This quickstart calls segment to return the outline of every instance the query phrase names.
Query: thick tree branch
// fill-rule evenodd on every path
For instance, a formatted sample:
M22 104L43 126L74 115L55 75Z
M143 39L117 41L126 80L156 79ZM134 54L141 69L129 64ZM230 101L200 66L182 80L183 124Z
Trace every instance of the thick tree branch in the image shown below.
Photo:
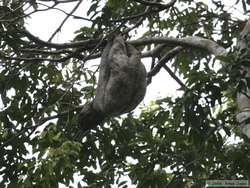
M136 46L144 45L148 45L153 43L158 44L166 44L166 46L177 46L188 47L206 50L207 51L212 54L216 55L222 55L227 53L226 50L226 49L219 45L215 42L211 40L200 37L193 36L182 38L176 38L160 37L156 37L141 39L130 41L127 42L129 43Z
M86 49L91 49L102 39L92 39L79 41L75 42L67 43L57 43L47 42L40 39L29 32L30 31L25 30L21 30L17 29L20 33L24 35L33 42L39 45L39 46L43 46L51 48L61 49L74 48L80 47Z
M66 56L61 58L52 58L32 57L24 57L20 56L16 57L11 57L4 55L0 53L0 57L7 60L13 60L22 61L33 62L40 63L38 62L48 61L54 63L58 63L63 62L69 59L70 58L75 58L81 60L83 60L84 58L85 61L99 58L101 57L101 52L96 53L94 54L86 55L86 56L79 53L72 55L74 52L70 50L60 50L50 51L34 49L21 49L20 51L24 52L31 53L39 55L43 54L46 55L55 55L66 54ZM141 58L155 57L158 54L167 46L163 44L159 44L161 45L158 45L152 50L145 52L141 54Z
M88 60L98 58L101 56L101 53L91 54L87 56L81 55L80 51L81 52L85 50L92 50L96 47L97 43L99 48L107 42L102 39L93 39L76 42L59 44L57 43L52 43L44 41L36 37L27 31L23 31L27 37L34 42L40 45L47 47L55 48L60 50L52 51L42 51L42 53L47 54L57 54L66 52L68 55L62 58L57 59L41 58L34 58L18 57L14 58L8 57L3 57L6 59L20 60L29 61L33 61L33 60L37 61L41 60L42 61L47 60L53 62L62 62L70 58L75 57L73 58ZM153 57L163 49L166 47L170 47L181 46L187 48L193 48L202 49L207 51L212 54L217 55L224 55L228 53L224 48L220 46L215 42L211 40L199 37L195 37L177 38L179 39L174 38L162 37L156 37L141 39L130 41L126 41L135 46L140 46L152 44L158 44L153 50L142 53L142 58L149 57ZM37 53L41 53L41 50L36 51L35 49L26 49L26 51ZM67 50L67 48L81 48L75 51Z
M154 48L151 50L141 53L141 58L155 57L156 56L165 48L168 46L164 44L160 44L158 45ZM88 56L86 60L95 59L101 57L101 52L97 53L96 53L92 55Z
M226 49L219 45L215 42L211 40L200 37L194 36L189 36L191 37L180 38L158 37L147 38L128 41L127 42L135 46L147 45L152 44L164 44L171 47L175 46L179 46L188 47L206 50L207 51L212 54L216 55L222 55L227 53ZM53 48L60 49L72 48L81 47L83 51L84 50L88 50L93 49L95 45L99 43L101 39L92 39L74 42L68 43L52 43L44 41L35 36L26 30L23 30L19 32L21 32L32 41L40 45ZM103 43L99 46L105 45L106 41L103 40Z

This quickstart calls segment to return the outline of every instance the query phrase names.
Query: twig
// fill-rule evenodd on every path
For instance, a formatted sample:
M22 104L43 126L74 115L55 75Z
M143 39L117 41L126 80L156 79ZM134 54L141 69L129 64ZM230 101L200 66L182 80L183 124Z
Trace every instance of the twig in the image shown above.
M57 10L65 14L66 15L72 16L72 17L76 19L80 19L86 21L93 22L93 20L83 17L72 14L70 14L63 10L59 8L55 7L54 8L55 5L52 6L54 7L49 6L45 4L40 3L36 3L39 4L48 8L49 9ZM41 11L43 10L36 10L36 12Z
M169 8L174 5L174 3L178 0L173 0L168 4L164 5L164 9L163 7L155 9L150 9L147 11L134 15L122 18L121 19L111 20L111 22L117 22L126 21L134 19L148 15L153 13L160 12L164 10ZM152 1L151 3L153 3Z
M142 16L131 28L127 28L124 32L123 30L123 35L128 33L132 30L139 26L143 21L145 18L145 16ZM146 13L150 10L150 6L147 6L144 12L145 13Z
M167 4L163 4L155 2L148 1L144 0L133 0L135 1L142 4L149 6L155 6L159 8L160 9L166 9L174 5L177 0L172 0Z
M38 1L47 2L51 2L51 1L57 4L62 3L69 3L79 1L77 0L40 0Z
M37 63L45 61L53 62L55 63L60 62L64 62L71 58L74 58L72 57L82 60L84 58L88 59L86 57L79 54L80 52L76 50L77 51L73 52L70 54L64 57L56 59L54 58L47 58L31 57L33 58L27 57L12 57L6 56L0 53L0 57L4 59L11 60L22 61L33 62L37 62Z
M82 2L82 0L80 0L77 4L72 10L64 19L59 26L54 32L49 39L48 42L51 42L55 35L60 31L64 24L68 19L78 8Z
M187 87L174 73L168 66L164 64L163 67L174 80L184 89L187 89Z
M156 57L152 57L151 68L150 66L150 71L155 67L155 63ZM147 85L149 85L152 81L152 77L153 76L147 78Z
M23 49L20 49L20 52L26 52L41 55L39 54L54 55L63 54L65 53L68 54L73 52L69 50L63 50L65 49L59 50L49 50L51 51L41 49L27 48Z
M183 50L183 47L178 46L170 51L166 54L160 59L155 67L149 72L148 72L147 76L149 81L153 78L152 77L156 75L160 70L163 67L176 82L183 88L187 88L183 82L174 74L170 68L166 66L166 63L171 59L177 55L177 54ZM147 83L150 84L150 82Z
M166 63L168 61L174 57L181 51L183 50L183 48L178 46L178 47L175 48L171 50L160 59L155 67L149 72L148 71L147 77L151 77L155 76Z

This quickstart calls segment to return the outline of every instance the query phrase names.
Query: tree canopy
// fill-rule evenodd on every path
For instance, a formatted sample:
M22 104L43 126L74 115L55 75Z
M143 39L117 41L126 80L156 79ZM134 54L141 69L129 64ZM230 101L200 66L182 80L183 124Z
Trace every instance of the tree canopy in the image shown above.
M209 1L193 0L88 0L88 6L84 6L85 0L33 0L25 1L3 0L0 4L0 150L0 187L39 187L43 188L58 187L60 183L68 186L75 181L74 174L78 174L78 187L110 187L114 185L125 188L133 184L137 187L201 187L205 185L205 181L211 179L237 179L250 180L250 140L239 128L235 115L241 110L236 98L240 91L247 93L250 86L249 57L248 45L249 41L248 32L240 39L240 34L248 21L250 6L250 0L235 0L228 5L226 0L213 0ZM83 105L93 100L97 85L98 67L90 66L95 62L99 63L102 52L109 39L117 35L122 35L128 43L140 50L143 63L147 65L147 79L148 85L156 83L167 90L169 86L167 81L154 78L161 71L166 71L179 86L178 95L157 97L147 106L141 105L139 109L118 117L107 118L104 123L82 134L81 140L73 136L82 130L77 124L78 115ZM53 10L65 14L65 19L58 22L59 27L55 27L52 35L47 41L27 30L27 20L38 12L44 14ZM75 33L75 37L64 43L54 42L56 37L69 19L83 20ZM69 5L74 5L71 12L66 12L63 8ZM243 102L249 110L250 104L246 96ZM84 16L74 13L80 9ZM244 54L238 49L244 46ZM232 142L233 137L238 139L237 143ZM247 44L237 43L239 40Z

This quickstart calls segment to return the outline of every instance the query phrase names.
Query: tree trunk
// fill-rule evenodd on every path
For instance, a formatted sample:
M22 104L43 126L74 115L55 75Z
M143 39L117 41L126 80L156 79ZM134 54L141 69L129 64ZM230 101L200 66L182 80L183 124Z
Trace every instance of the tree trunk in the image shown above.
M250 67L248 66L242 66L241 68L241 72L243 76L242 82L243 81L246 85L246 89L243 89L243 91L239 91L237 95L237 100L239 111L236 117L238 122L239 122L240 128L244 134L248 136L250 139L250 92L247 81L247 79L249 83L250 75ZM248 21L245 26L241 33L238 41L237 48L239 52L239 58L241 62L245 59L249 59L250 55L249 52L250 52L249 48L250 44L250 21Z

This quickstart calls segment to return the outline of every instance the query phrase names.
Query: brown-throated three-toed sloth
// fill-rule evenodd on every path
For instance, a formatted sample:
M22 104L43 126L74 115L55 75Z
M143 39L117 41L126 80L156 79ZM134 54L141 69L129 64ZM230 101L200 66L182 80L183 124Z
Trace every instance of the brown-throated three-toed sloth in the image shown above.
M146 90L146 71L144 66L140 60L140 53L136 48L129 44L125 42L121 36L117 36L111 41L109 41L104 50L101 59L98 83L94 100L89 104L85 104L82 110L79 115L79 120L78 124L85 130L87 130L96 126L100 123L107 117L120 115L124 113L128 112L132 110L141 102L144 97Z

